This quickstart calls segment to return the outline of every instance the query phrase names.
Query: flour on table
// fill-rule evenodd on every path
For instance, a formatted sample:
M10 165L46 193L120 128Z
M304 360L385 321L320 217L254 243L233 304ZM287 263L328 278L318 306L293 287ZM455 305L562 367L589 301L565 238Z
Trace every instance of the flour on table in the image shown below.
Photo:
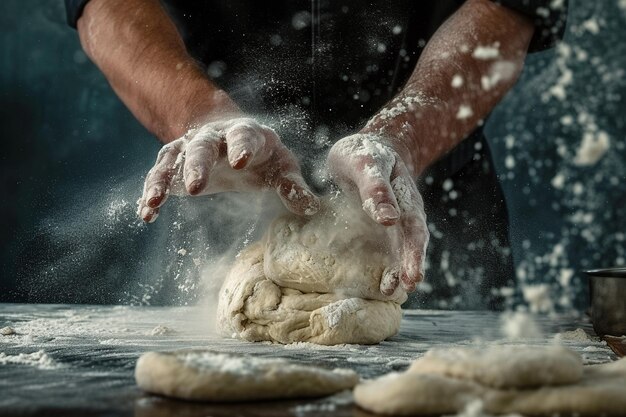
M149 352L141 356L136 365L135 378L139 387L148 392L181 399L204 401L246 401L327 396L354 387L360 378L353 370L341 369L330 370L307 365L301 365L282 359L272 359L249 356L237 356L202 350L182 350L174 352Z
M0 352L0 365L5 365L9 364L33 366L42 369L54 369L59 367L59 364L54 361L45 351L41 350L31 353L21 353L14 355L9 355L3 352Z
M6 327L0 328L0 335L5 336L13 335L15 334L15 330L11 327L7 326Z
M150 331L149 335L156 336L160 336L173 335L177 333L177 331L169 327L162 325L158 325Z
M582 360L574 351L561 352L566 359L557 359L555 347L518 347L495 346L481 352L474 349L458 349L429 351L424 357L417 360L407 372L388 374L377 379L361 383L353 390L356 404L369 411L382 414L405 415L433 415L458 413L462 416L482 416L486 414L555 415L591 415L622 416L626 407L626 358L610 363L578 367ZM539 370L542 364L548 372L538 371L539 375L530 376L528 369ZM484 376L499 368L506 376ZM508 357L509 364L503 367L504 357ZM477 372L479 362L484 372ZM470 358L476 361L472 366ZM533 381L529 385L529 376ZM495 385L508 388L496 388ZM514 379L517 374L520 380ZM462 362L466 367L459 366Z
M361 208L345 208L345 202L334 204L327 199L319 213L311 218L303 218L291 214L280 217L271 224L263 240L248 247L237 257L222 287L218 304L218 328L223 335L237 337L251 341L272 341L282 343L308 342L325 345L352 343L370 344L379 342L396 334L399 329L402 315L400 305L408 296L399 286L390 296L383 295L380 289L381 279L390 266L397 264L396 253L390 246L395 241L386 228L373 222Z

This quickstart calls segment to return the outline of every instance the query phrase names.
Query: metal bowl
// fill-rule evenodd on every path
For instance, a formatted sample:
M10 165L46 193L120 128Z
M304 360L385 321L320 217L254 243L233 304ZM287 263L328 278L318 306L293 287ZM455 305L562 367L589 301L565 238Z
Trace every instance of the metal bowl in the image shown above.
M608 335L617 336L626 335L626 267L613 268L584 271L590 278L591 318L595 332L600 336Z

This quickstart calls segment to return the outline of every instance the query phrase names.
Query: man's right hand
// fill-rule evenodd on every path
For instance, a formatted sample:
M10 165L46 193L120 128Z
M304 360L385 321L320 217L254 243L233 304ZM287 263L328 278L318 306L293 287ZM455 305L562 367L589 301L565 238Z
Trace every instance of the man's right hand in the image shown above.
M145 222L153 222L169 194L198 196L228 191L251 191L275 189L288 210L300 215L312 215L319 210L319 200L308 187L301 174L300 167L294 154L286 148L274 130L257 122L250 118L236 118L228 120L208 123L199 128L191 130L184 136L166 145L160 150L154 167L149 171L144 184L143 194L138 203L138 214Z

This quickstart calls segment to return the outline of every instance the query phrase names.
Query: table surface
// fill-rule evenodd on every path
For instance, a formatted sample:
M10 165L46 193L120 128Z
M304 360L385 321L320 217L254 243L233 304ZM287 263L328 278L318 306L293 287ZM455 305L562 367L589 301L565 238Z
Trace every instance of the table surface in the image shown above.
M220 337L213 332L210 309L199 307L154 307L0 304L0 327L11 326L17 334L0 337L0 415L41 416L61 415L124 416L297 416L364 416L369 415L353 406L349 393L315 400L273 401L242 404L204 404L179 401L143 394L134 383L133 372L136 360L144 352L154 350L172 350L186 348L206 348L215 351L269 357L281 357L326 367L346 367L355 369L364 379L403 369L432 346L451 346L485 344L514 344L519 342L503 340L500 333L500 315L494 312L413 310L405 311L400 333L391 339L373 346L347 345L329 347L302 343L291 345L246 342ZM543 345L553 343L555 333L581 328L592 338L565 338L561 343L581 353L586 363L599 363L614 360L615 356L605 343L595 338L590 325L584 317L569 316L537 317L544 333L541 339L525 340L526 344ZM152 331L159 326L165 326L172 331L164 332Z

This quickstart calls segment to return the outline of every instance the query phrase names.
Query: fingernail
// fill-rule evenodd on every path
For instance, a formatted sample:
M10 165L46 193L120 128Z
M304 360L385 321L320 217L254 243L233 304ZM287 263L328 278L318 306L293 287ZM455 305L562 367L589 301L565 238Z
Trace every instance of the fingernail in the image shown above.
M146 217L150 214L151 210L150 207L146 206L144 206L141 210L139 214L142 219L146 219Z
M162 191L160 187L156 186L152 188L148 194L147 203L147 205L153 208L157 206L160 201L162 193Z
M249 158L250 154L248 151L244 150L232 161L230 163L233 168L238 169L243 168L246 164Z
M399 214L397 210L390 204L386 203L379 203L376 207L375 214L378 221L391 221L399 219Z

